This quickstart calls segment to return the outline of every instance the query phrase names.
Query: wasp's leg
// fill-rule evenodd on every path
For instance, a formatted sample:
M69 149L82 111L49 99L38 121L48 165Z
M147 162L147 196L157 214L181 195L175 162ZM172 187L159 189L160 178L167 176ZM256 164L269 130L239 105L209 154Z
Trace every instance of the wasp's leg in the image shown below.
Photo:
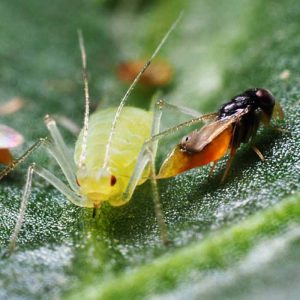
M78 191L78 186L76 182L76 167L73 159L57 127L54 119L48 115L45 118L45 123L50 133L54 143L49 143L45 144L45 147L49 152L55 159L61 168L70 186L74 191Z
M264 161L265 159L262 153L261 152L256 146L252 145L251 146L251 147L256 154L257 154L261 161Z
M229 158L227 161L225 171L223 175L221 180L221 184L224 183L225 180L227 176L229 171L234 157L236 153L236 148L234 147L232 147L230 151Z
M84 206L82 198L81 198L65 184L53 174L47 170L41 167L39 167L34 164L28 168L26 181L23 192L22 196L20 209L16 224L13 232L10 239L8 250L8 254L11 254L14 250L16 245L16 241L20 230L22 226L27 205L31 190L33 172L43 178L53 186L65 196L73 203L78 206Z

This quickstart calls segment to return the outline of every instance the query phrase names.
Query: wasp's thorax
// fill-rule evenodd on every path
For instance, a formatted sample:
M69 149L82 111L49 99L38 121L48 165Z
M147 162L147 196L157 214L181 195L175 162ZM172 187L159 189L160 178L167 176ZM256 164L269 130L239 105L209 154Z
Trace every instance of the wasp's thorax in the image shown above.
M271 119L275 103L275 99L271 92L265 89L257 88L253 88L245 91L241 94L236 96L229 102L223 105L219 111L218 119L222 119L228 117L237 113L242 110L247 109L251 112L253 112L258 109L262 111L269 120Z
M238 122L235 123L234 130L231 143L232 147L238 148L241 143L247 143L250 139L254 137L256 133L260 123L262 120L265 124L269 124L272 117L273 112L275 104L275 99L271 92L265 89L257 88L253 88L245 91L241 94L236 96L229 102L223 105L219 111L218 118L220 120L225 119L242 111L247 112L242 115Z
M272 94L268 90L260 88L253 88L245 91L241 94L236 96L229 102L224 104L217 113L215 119L210 123L184 137L163 163L158 176L160 178L165 178L177 175L190 169L218 161L222 157L230 150L233 154L241 143L246 143L255 137L258 128L261 122L268 125L272 117L274 111L280 118L284 116L279 104L275 110L275 100Z

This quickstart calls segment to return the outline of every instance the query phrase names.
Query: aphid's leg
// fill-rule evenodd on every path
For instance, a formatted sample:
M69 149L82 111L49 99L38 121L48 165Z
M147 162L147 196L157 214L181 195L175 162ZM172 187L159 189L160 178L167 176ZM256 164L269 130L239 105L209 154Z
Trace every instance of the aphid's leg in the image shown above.
M59 165L65 176L70 186L74 191L78 191L78 186L76 182L76 167L73 159L57 127L54 119L48 115L46 115L44 120L54 142L55 143L49 143L45 144L45 147L55 159Z
M209 171L208 177L210 177L212 175L218 161L213 161L212 165L211 166L210 173Z
M231 166L232 162L233 159L236 153L236 148L234 147L232 147L230 151L229 158L227 161L225 171L223 175L221 180L221 184L224 183L225 180L227 176Z
M152 149L156 150L157 142L164 137L168 136L176 132L180 129L199 123L206 119L206 118L215 117L215 114L208 114L210 115L201 116L197 118L187 121L176 126L168 129L159 133L152 135L152 137L146 141L142 147L138 157L134 172L129 181L128 185L124 194L125 201L129 201L136 187L138 182L142 175L142 173L146 166L149 161L149 147L152 147ZM157 132L159 129L160 120L162 112L161 111L161 106L157 105L157 109L154 115L154 120L153 125L152 132Z
M161 238L164 243L165 244L169 243L168 235L164 217L160 202L158 189L157 185L155 167L155 158L159 139L170 134L175 131L182 127L189 126L194 123L202 121L201 113L191 109L170 104L162 100L156 101L152 125L151 136L152 134L152 138L158 134L161 136L158 138L151 139L145 143L142 149L138 158L136 167L134 172L130 180L127 188L125 194L128 200L130 199L133 193L145 167L146 167L149 162L150 166L150 177L153 193L153 197L155 208L155 212L158 223L160 230ZM164 108L177 111L196 118L192 120L186 122L159 134L161 118ZM205 116L210 119L211 115L210 115ZM212 115L215 117L215 114Z
M161 206L160 197L158 188L157 183L155 168L155 156L153 156L153 151L149 153L150 161L150 178L153 194L154 205L156 218L157 220L160 232L160 237L163 243L166 245L170 243L170 240L169 240L167 227L165 221L164 215Z
M130 179L126 190L123 195L123 198L125 202L130 200L139 180L141 177L144 169L149 161L149 156L147 153L149 147L152 146L152 149L156 150L157 146L157 142L161 139L174 133L183 128L200 123L206 120L210 120L216 117L218 114L213 113L211 114L207 114L187 121L156 134L152 135L152 137L144 142L138 157L134 172ZM159 100L156 107L156 111L154 114L154 118L152 132L158 132L159 128L162 111L161 112L162 107Z
M43 178L53 186L65 196L73 203L78 206L84 206L81 198L73 191L59 179L49 171L41 167L39 167L34 164L28 168L26 182L23 192L22 196L20 209L17 221L13 232L11 236L9 245L8 250L8 254L10 254L14 251L16 244L17 237L22 226L27 205L31 190L33 172Z
M156 216L160 232L161 239L164 244L168 244L169 242L166 225L161 207L159 196L158 188L156 179L155 164L155 157L157 148L158 140L153 141L145 142L142 148L138 157L135 169L129 181L128 185L124 194L124 200L129 201L141 177L143 172L147 165L151 166L150 167L150 178L153 194L153 198ZM159 130L162 113L163 102L159 101L156 104L153 118L151 134L154 135L159 132Z
M43 178L54 187L59 191L74 204L81 207L84 207L84 203L83 198L82 198L74 191L58 178L49 171L46 169L35 165L33 171L38 175Z
M151 166L150 167L150 179L153 192L153 199L155 208L155 212L157 220L159 227L161 239L164 244L168 244L169 242L166 225L160 203L158 189L156 180L155 175L155 170L154 153L150 143L148 142L143 145L143 146L138 157L136 166L132 176L131 177L125 192L123 196L124 201L128 201L130 200L135 189L141 177L143 172L147 165Z
M168 136L176 132L180 129L202 122L204 120L212 118L216 116L216 114L211 114L198 117L180 124L174 127L168 129L159 133L152 135L152 137L146 141L142 147L138 157L135 169L130 179L126 190L123 195L123 198L125 202L130 200L135 189L141 177L144 170L148 163L152 161L155 156L148 153L156 153L157 143L162 137ZM160 106L158 101L154 115L153 127L152 128L152 133L155 133L159 131L159 128L162 111L161 112L162 107ZM151 173L155 175L155 172Z
M148 153L150 160L150 178L153 194L153 198L156 218L159 226L160 234L161 239L166 246L169 243L168 232L163 212L161 206L160 197L157 184L156 176L155 163L155 159L157 151L158 144L158 140L150 144L146 149L146 151L149 150ZM159 132L162 114L162 109L165 104L163 101L158 101L156 104L152 123L151 136L155 135Z
M255 153L257 154L261 161L264 161L265 159L262 153L261 152L256 146L252 145L251 146L252 148Z
M9 173L14 170L17 166L23 162L36 150L41 146L44 146L45 149L49 151L49 153L53 156L60 166L67 179L70 184L71 187L75 192L78 191L78 187L76 183L75 174L76 173L68 173L68 169L64 168L66 163L61 155L61 151L58 150L62 149L56 146L58 145L54 145L50 143L48 143L48 138L40 138L37 142L32 145L22 156L15 161L0 172L0 180ZM62 138L57 129L58 135L59 133L58 137ZM70 181L72 175L74 182ZM68 174L69 178L65 175Z
M17 238L22 226L26 209L27 207L28 200L31 189L32 178L33 172L33 168L31 165L28 169L26 183L24 187L24 191L22 195L21 205L15 227L11 235L8 248L6 254L5 252L5 256L9 256L14 250L16 246L16 244Z

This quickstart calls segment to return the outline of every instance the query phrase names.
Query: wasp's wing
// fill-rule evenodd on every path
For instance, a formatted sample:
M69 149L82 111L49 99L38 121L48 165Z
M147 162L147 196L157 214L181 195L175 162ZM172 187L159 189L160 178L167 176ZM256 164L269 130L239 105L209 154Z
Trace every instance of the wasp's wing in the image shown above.
M24 140L22 135L15 130L5 125L1 124L0 125L0 149L7 149L16 147L22 144Z
M217 161L224 155L230 146L230 142L232 137L232 128L235 122L238 122L239 118L248 111L246 108L245 110L238 112L234 115L218 120L214 119L214 121L205 125L199 130L193 132L182 140L180 144L175 147L162 164L157 178L166 178L174 176L196 167L208 164L208 163Z
M227 119L229 120L218 120L214 122L204 125L200 130L192 132L188 137L187 142L183 141L182 144L182 148L189 152L200 152L206 145L210 144L210 143L233 123L231 119Z
M234 123L238 121L242 116L248 112L248 108L241 110L234 114L228 117L218 120L215 119L213 122L206 124L199 130L192 132L185 141L182 142L182 147L190 152L198 152L202 150L206 146L209 144L217 137Z

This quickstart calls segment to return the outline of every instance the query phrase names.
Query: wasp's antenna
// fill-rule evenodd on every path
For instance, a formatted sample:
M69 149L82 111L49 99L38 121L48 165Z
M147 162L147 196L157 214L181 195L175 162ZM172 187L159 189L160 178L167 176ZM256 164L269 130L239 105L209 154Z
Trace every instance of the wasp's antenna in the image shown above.
M159 44L154 51L152 55L140 71L130 86L121 100L113 120L111 129L106 147L105 155L103 164L102 169L106 169L108 165L109 157L110 150L113 136L115 131L116 125L121 113L124 106L129 96L141 77L149 66L159 51L166 41L173 30L174 30L181 18L183 13L181 12L177 18L171 26L167 32L161 40Z
M86 158L86 154L87 140L88 133L89 113L89 108L90 104L89 95L88 83L87 64L86 54L83 37L81 30L78 30L79 47L80 47L82 63L83 73L84 88L85 98L85 105L84 124L83 131L82 144L80 156L79 161L79 167L82 167Z

